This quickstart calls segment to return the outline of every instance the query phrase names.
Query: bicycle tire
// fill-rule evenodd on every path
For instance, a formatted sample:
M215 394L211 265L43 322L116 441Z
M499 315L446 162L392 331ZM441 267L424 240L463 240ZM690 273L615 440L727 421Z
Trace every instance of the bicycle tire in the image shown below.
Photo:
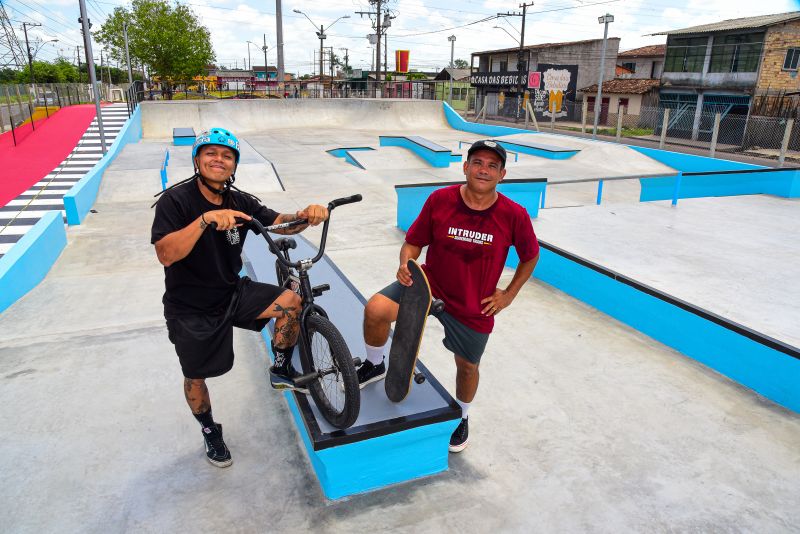
M335 368L336 372L321 377L308 385L309 392L321 414L332 426L342 429L350 427L357 419L360 409L360 391L356 372L350 352L340 332L329 320L319 314L310 314L306 321L308 344L306 348L310 353L302 361L305 374L320 369L330 369Z

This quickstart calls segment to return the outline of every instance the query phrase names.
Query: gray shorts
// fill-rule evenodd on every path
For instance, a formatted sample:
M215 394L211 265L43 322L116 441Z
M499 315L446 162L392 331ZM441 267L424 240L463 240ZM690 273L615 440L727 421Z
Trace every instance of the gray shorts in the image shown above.
M479 364L489 338L489 334L478 332L460 322L446 311L435 315L444 328L445 336L442 342L445 348L457 355L476 365ZM378 292L395 302L399 303L403 291L405 286L395 281Z

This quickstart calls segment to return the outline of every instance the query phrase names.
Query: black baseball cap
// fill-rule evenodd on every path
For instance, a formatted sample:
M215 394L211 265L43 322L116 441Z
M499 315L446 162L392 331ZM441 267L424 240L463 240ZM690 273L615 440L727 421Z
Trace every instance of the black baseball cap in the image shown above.
M468 151L467 160L476 150L488 150L494 152L500 157L503 167L505 166L507 157L505 149L497 142L493 140L479 140L472 144Z

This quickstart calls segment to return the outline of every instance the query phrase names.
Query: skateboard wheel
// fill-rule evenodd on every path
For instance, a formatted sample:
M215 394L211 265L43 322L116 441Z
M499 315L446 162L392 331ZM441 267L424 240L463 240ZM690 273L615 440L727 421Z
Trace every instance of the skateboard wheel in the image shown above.
M424 383L426 379L425 375L421 373L417 373L414 377L414 381L418 384L420 384Z

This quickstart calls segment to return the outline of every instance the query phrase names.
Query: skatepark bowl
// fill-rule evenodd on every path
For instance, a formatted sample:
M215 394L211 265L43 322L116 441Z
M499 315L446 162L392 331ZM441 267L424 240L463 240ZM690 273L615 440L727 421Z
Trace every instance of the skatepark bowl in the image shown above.
M436 101L291 99L279 100L143 102L131 114L105 157L12 241L0 259L0 402L4 424L0 453L5 482L0 523L7 532L229 531L574 532L800 532L800 262L800 172L464 121L448 105ZM200 431L183 400L181 371L165 328L161 300L165 275L149 242L153 195L193 174L190 146L173 145L173 128L202 131L214 126L231 129L242 142L236 185L284 214L359 192L364 201L334 211L324 261L312 270L312 282L332 286L320 300L356 357L364 357L361 323L365 300L392 281L406 230L432 190L464 181L460 144L496 138L513 151L501 191L527 208L542 248L535 273L497 320L481 366L480 387L470 411L470 444L461 454L447 454L448 438L459 419L453 357L442 345L443 328L430 318L419 355L426 378L402 404L387 401L380 381L363 389L360 419L346 431L329 427L305 395L270 390L268 332L234 331L235 365L228 374L208 381L215 419L223 424L234 463L220 470L206 463ZM243 276L274 281L272 258L260 238L250 235L245 242ZM312 256L320 228L310 228L297 238L296 258ZM499 288L510 283L517 260L512 248ZM9 209L32 213L36 203L15 202ZM418 150L447 154L436 160Z

